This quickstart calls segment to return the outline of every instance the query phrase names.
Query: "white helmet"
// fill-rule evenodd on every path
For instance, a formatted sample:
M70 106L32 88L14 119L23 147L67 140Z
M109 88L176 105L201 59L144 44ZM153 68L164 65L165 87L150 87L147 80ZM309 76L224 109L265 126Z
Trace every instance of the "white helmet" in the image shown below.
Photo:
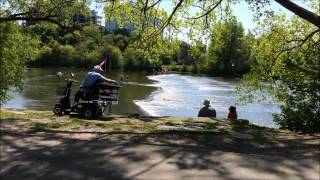
M103 71L101 67L99 65L95 65L93 68L93 71L98 72L102 72Z
M203 105L208 106L210 105L210 100L209 99L205 99L203 103Z

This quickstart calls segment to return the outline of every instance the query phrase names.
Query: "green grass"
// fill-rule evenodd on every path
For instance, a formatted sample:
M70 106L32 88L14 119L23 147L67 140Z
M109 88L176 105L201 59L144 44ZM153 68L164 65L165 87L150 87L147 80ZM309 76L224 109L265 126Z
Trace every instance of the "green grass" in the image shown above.
M117 131L124 130L129 128L129 125L124 124L108 123L99 123L95 124L95 125L101 128L111 129Z
M156 130L157 128L157 126L151 123L144 123L142 127L143 129L144 130L148 132L152 132Z
M218 132L223 135L229 135L227 136L231 135L231 133L230 129L222 128L218 128Z
M272 139L272 138L262 134L255 134L251 140L250 142L261 145L270 144L274 144L277 142Z
M168 121L166 121L162 124L169 126L175 126L179 124L178 122Z
M0 118L1 121L8 120L13 120L26 121L30 121L31 119L48 118L52 119L53 117L52 112L51 114L48 112L38 112L26 111L22 111L17 113L6 111L1 111Z
M71 121L66 125L71 126L79 126L77 125L82 126L89 126L91 124L95 124L92 122L90 122L86 120L83 120L75 118L70 118Z
M266 134L267 128L255 125L242 123L232 123L216 121L194 121L193 119L173 120L168 119L161 121L156 121L134 123L138 121L130 121L135 117L130 117L130 119L123 119L118 122L116 117L111 121L88 120L77 118L77 116L55 116L52 112L30 111L1 111L1 121L11 120L16 121L25 121L30 122L31 127L35 130L55 130L61 128L72 128L77 127L88 128L86 127L95 128L100 128L115 131L120 131L124 132L129 131L136 131L145 133L176 134L185 137L189 137L196 140L209 140L214 136L223 136L233 138L237 132L238 133L248 134L254 136L249 141L256 144L270 144L275 143L274 139ZM176 127L178 128L173 130L160 129L157 127L160 125L164 125ZM195 130L190 130L183 128L178 129L182 126L187 127L200 127L199 129L195 128ZM42 118L46 121L41 122ZM127 116L122 118L128 118Z
M204 129L210 130L215 129L217 129L217 126L220 124L217 122L205 122L204 125Z
M231 124L231 129L234 131L239 132L243 132L251 128L249 127L251 126L244 124Z
M32 128L35 130L42 130L55 129L59 128L63 126L63 124L55 123L32 123Z

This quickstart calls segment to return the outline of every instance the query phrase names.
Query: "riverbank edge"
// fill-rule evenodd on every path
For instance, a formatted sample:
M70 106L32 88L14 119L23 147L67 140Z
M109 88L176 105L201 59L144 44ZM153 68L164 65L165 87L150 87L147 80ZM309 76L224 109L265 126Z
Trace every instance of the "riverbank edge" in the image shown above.
M298 141L302 141L308 137L312 137L312 143L320 143L320 135L305 135L284 130L270 128L244 123L232 123L225 119L171 117L169 116L156 117L152 116L140 116L139 114L117 115L110 115L106 117L97 118L88 120L76 115L55 116L51 111L36 111L17 109L1 109L0 123L1 131L13 128L15 132L44 132L59 133L63 132L84 133L93 134L94 140L99 134L108 133L131 134L129 133L140 134L152 134L158 136L163 136L172 135L176 136L176 140L181 139L189 138L193 140L193 144L210 145L212 139L218 138L230 143L239 143L257 147L275 147L280 146L288 140L296 139ZM164 141L171 141L169 138Z

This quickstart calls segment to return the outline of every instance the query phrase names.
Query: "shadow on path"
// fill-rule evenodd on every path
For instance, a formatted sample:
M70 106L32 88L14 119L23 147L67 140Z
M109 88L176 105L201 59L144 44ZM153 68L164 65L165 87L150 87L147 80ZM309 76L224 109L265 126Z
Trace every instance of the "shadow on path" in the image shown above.
M77 179L188 179L194 179L198 177L212 179L212 177L234 180L249 177L253 179L263 173L275 179L318 179L315 175L319 173L315 164L319 163L319 144L304 144L300 141L288 140L289 146L280 146L258 147L242 141L226 142L223 137L213 136L202 141L196 141L187 134L165 133L142 134L136 133L100 133L97 139L88 141L87 140L71 139L59 136L58 133L72 134L77 132L61 132L57 133L47 132L36 132L24 133L5 131L1 131L1 167L0 174L2 179L43 179L48 180ZM252 174L241 174L245 169Z

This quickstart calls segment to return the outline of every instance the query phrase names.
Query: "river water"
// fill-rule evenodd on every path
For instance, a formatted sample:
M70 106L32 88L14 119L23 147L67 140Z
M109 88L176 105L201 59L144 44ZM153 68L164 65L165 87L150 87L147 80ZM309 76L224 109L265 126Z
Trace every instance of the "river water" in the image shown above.
M217 110L217 117L226 118L229 106L235 105L237 98L235 91L235 87L239 83L239 79L231 78L204 77L175 74L151 75L146 73L132 72L120 73L122 72L114 72L110 75L112 79L119 80L121 76L128 75L129 79L128 83L122 83L119 96L119 101L118 105L113 105L112 112L116 114L129 113L138 113L146 115L159 116L172 116L195 117L202 106L203 99L211 99L211 105ZM17 92L13 91L10 93L14 98L5 104L3 108L16 108L40 110L51 110L56 102L60 99L56 94L56 90L57 86L62 86L66 83L57 77L56 73L60 71L64 73L66 79L71 71L75 74L75 79L81 81L85 75L87 70L83 69L49 68L29 68L27 78L22 92ZM272 120L272 114L280 112L278 106L273 103L265 103L258 102L248 105L237 106L238 117L250 120L251 123L272 127L277 127ZM78 90L80 84L74 84L72 91L72 95Z

